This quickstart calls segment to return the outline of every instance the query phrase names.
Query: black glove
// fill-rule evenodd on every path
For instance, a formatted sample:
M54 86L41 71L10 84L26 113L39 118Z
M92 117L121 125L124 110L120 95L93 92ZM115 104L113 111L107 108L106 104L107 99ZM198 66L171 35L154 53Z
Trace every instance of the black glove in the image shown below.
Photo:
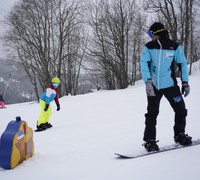
M188 96L188 95L190 92L190 87L188 83L187 82L183 82L182 85L182 94L184 94L184 97Z
M47 111L49 107L49 104L46 104L46 108L45 106L44 111Z
M57 104L57 111L61 110L60 109L60 104Z
M148 80L145 82L146 86L146 90L147 96L156 96L154 90L153 85L151 80Z

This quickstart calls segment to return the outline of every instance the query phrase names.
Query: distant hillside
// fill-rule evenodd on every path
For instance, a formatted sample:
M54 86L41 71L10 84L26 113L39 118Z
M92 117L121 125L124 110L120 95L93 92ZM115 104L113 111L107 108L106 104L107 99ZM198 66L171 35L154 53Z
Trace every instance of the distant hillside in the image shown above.
M37 101L36 95L35 94L33 85L31 84L29 79L23 69L19 64L14 64L1 58L0 59L0 91L4 93L5 95L4 99L5 99L6 104L11 104L25 102L33 101ZM80 75L79 82L77 94L84 94L90 92L91 92L91 90L96 88L91 81L90 76L86 74Z
M0 59L0 91L4 93L4 99L7 105L8 104L18 103L32 101L36 100L36 99L33 87L28 78L20 65L12 64L3 59Z

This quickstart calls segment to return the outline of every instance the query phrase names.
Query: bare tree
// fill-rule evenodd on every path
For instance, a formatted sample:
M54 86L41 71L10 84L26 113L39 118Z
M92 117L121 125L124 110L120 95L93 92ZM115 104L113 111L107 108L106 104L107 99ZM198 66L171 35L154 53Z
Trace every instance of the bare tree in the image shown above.
M17 53L18 60L22 63L32 83L35 87L36 93L38 93L38 86L41 86L44 90L52 77L56 76L60 77L62 82L61 91L61 95L65 95L67 93L75 94L77 87L80 68L83 59L84 47L82 45L85 41L82 33L84 30L81 18L81 13L84 9L80 7L82 2L74 0L70 1L64 0L20 0L12 9L8 16L6 17L5 22L8 27L8 30L3 39L6 41L8 46L15 50Z
M139 13L138 8L136 5L135 0L115 0L117 1L100 0L90 5L91 18L89 23L92 30L93 35L91 38L92 47L90 50L90 56L92 60L93 66L97 74L103 76L107 89L126 88L130 84L132 84L134 79L133 77L137 73L133 72L134 67L136 69L134 63L138 61L138 53L141 41L136 41L136 37L140 39L142 34L141 29L141 24L138 25L136 20ZM129 74L130 70L132 78L129 78ZM133 52L133 46L134 48L134 55Z

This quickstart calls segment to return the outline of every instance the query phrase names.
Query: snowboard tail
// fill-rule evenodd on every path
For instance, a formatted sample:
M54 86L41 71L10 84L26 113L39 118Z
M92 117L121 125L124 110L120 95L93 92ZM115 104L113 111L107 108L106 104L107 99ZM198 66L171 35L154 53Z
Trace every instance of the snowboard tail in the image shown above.
M45 129L36 129L33 131L37 132L40 132L45 131L53 127L49 127Z
M169 151L176 150L184 148L191 147L196 145L200 145L200 139L196 139L198 140L193 140L191 145L185 146L177 144L167 146L163 147L161 147L159 151L154 151L148 152L144 150L144 151L136 153L126 153L128 154L115 153L115 156L116 154L118 158L123 159L132 159L146 156L155 154Z

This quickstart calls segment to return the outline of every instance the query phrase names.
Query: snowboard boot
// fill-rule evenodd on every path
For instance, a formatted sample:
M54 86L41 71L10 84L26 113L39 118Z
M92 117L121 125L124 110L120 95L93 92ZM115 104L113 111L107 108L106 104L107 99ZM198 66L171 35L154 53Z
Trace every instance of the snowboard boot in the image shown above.
M152 140L147 140L149 141L145 141L147 142L143 144L143 145L148 152L155 151L159 151L159 148L157 144L158 141Z
M47 122L46 124L45 122L46 129L49 128L53 127L52 126L51 124Z
M37 131L43 131L47 129L45 125L46 124L41 124L38 126L37 124Z
M182 133L180 133L180 134L174 137L174 141L177 143L181 144L182 145L187 145L185 146L190 145L192 144L192 137L188 136L188 134Z

